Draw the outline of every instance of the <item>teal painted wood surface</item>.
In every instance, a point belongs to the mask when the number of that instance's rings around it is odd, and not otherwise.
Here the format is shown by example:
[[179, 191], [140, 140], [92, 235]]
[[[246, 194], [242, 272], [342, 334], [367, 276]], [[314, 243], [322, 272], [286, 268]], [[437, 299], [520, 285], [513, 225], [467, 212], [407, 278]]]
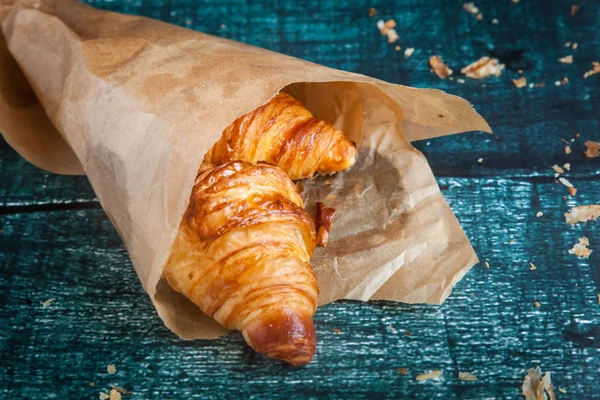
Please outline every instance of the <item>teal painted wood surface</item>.
[[[557, 0], [475, 1], [485, 19], [480, 22], [462, 9], [462, 2], [413, 0], [360, 2], [312, 1], [296, 2], [227, 0], [218, 2], [184, 0], [132, 1], [88, 1], [99, 8], [150, 16], [331, 66], [417, 87], [436, 87], [467, 98], [491, 125], [496, 134], [471, 133], [414, 144], [427, 156], [442, 191], [484, 263], [477, 265], [456, 287], [452, 296], [441, 306], [345, 301], [321, 307], [315, 317], [318, 333], [318, 353], [313, 363], [298, 370], [255, 354], [236, 333], [217, 340], [188, 342], [178, 339], [162, 325], [140, 285], [122, 243], [100, 207], [85, 177], [68, 177], [49, 174], [26, 163], [4, 142], [0, 142], [0, 398], [96, 398], [112, 384], [132, 390], [131, 399], [279, 398], [520, 399], [520, 386], [527, 369], [538, 365], [552, 372], [559, 399], [600, 399], [596, 386], [600, 373], [600, 305], [595, 294], [600, 293], [600, 221], [569, 227], [562, 216], [573, 205], [600, 203], [600, 160], [583, 157], [584, 140], [600, 140], [600, 75], [581, 77], [600, 56], [600, 3], [580, 0], [581, 11], [571, 18], [570, 3]], [[499, 78], [457, 81], [459, 68], [484, 55], [496, 55], [508, 68]], [[455, 80], [441, 80], [430, 72], [427, 59], [439, 53], [455, 72]], [[375, 28], [377, 19], [395, 18], [401, 39], [390, 46]], [[556, 183], [550, 165], [572, 164], [565, 176], [579, 189], [576, 197], [569, 197], [565, 187]], [[583, 235], [589, 238], [594, 251], [589, 259], [579, 259], [566, 252]], [[544, 87], [517, 89], [512, 83], [520, 68], [530, 83], [546, 82]], [[416, 382], [415, 375], [436, 369], [444, 371], [441, 380]], [[458, 381], [459, 371], [469, 371], [480, 378], [475, 382]], [[581, 137], [570, 144], [573, 153], [565, 155], [563, 139], [569, 141], [578, 131]], [[574, 64], [559, 64], [557, 58], [573, 53]], [[407, 46], [417, 49], [409, 59], [402, 54]], [[109, 376], [105, 366], [116, 363], [117, 373]], [[576, 50], [563, 47], [566, 41], [579, 43]], [[369, 6], [378, 9], [377, 17], [368, 17]], [[57, 300], [45, 309], [41, 303], [51, 297]], [[555, 87], [555, 83], [568, 76], [569, 84]], [[396, 368], [408, 368], [407, 376], [399, 374]]]

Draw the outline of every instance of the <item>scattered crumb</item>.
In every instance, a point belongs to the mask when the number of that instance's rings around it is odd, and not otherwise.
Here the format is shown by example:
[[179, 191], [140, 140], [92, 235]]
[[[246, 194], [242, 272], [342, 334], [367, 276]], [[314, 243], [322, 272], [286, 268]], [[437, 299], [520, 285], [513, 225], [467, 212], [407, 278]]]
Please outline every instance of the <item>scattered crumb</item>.
[[398, 368], [397, 371], [402, 375], [407, 375], [408, 371], [406, 368]]
[[122, 397], [120, 392], [117, 391], [113, 389], [110, 391], [110, 395], [109, 399], [112, 400], [121, 400]]
[[185, 20], [185, 25], [188, 26], [192, 25], [192, 20], [188, 19]]
[[564, 169], [560, 167], [557, 165], [553, 165], [552, 168], [554, 171], [560, 174], [564, 173]]
[[553, 390], [553, 386], [551, 382], [550, 372], [546, 373], [542, 379], [541, 374], [541, 369], [539, 366], [534, 369], [528, 369], [522, 385], [522, 392], [526, 399], [527, 400], [539, 400], [547, 398], [544, 390], [548, 395], [550, 400], [555, 400], [555, 396]]
[[405, 332], [406, 336], [412, 336], [411, 332], [407, 329], [405, 329]]
[[52, 303], [56, 301], [56, 298], [51, 298], [49, 299], [48, 299], [43, 302], [42, 303], [43, 308], [48, 308]]
[[99, 397], [100, 400], [105, 400], [110, 399], [111, 396], [109, 394], [102, 392], [100, 392]]
[[576, 195], [577, 191], [577, 189], [573, 187], [574, 188], [569, 188], [568, 190], [570, 195], [574, 197]]
[[335, 334], [339, 334], [342, 332], [337, 328], [333, 328], [334, 335]]
[[499, 24], [499, 20], [497, 18], [493, 18], [491, 22], [496, 25], [497, 24]]
[[539, 308], [541, 304], [537, 301], [535, 303], [534, 301], [534, 306], [537, 308]]
[[429, 146], [431, 143], [432, 142], [426, 142], [426, 146]]
[[568, 251], [569, 254], [573, 254], [579, 257], [583, 258], [587, 258], [591, 255], [592, 251], [588, 248], [589, 244], [589, 240], [587, 237], [583, 236], [583, 237], [579, 238], [579, 242], [576, 244], [570, 249]]
[[558, 391], [564, 394], [565, 393], [567, 393], [567, 390], [563, 388], [558, 388]]
[[570, 15], [573, 16], [574, 16], [578, 13], [580, 9], [580, 5], [578, 4], [574, 4], [572, 5], [571, 6]]
[[565, 222], [572, 226], [576, 223], [581, 222], [585, 222], [596, 219], [600, 217], [600, 205], [586, 205], [582, 206], [578, 206], [574, 207], [570, 212], [564, 214], [565, 218]]
[[392, 43], [398, 40], [399, 37], [397, 33], [394, 28], [397, 26], [394, 19], [391, 19], [384, 23], [382, 19], [377, 22], [377, 26], [381, 34], [387, 37], [389, 43]]
[[458, 83], [463, 84], [465, 83], [465, 80], [461, 78], [458, 78], [457, 81]]
[[91, 387], [95, 386], [95, 382], [91, 381], [93, 382], [90, 382], [90, 386], [93, 386]]
[[567, 154], [567, 155], [571, 153], [571, 149], [569, 145], [565, 146], [565, 154]]
[[221, 24], [220, 27], [221, 29], [225, 29], [226, 27], [226, 25], [225, 24]]
[[523, 70], [521, 69], [520, 68], [517, 72], [520, 74], [523, 74]]
[[467, 2], [463, 4], [463, 9], [469, 13], [474, 15], [479, 13], [479, 11], [478, 7], [475, 6], [474, 2]]
[[317, 211], [315, 219], [315, 224], [317, 236], [316, 238], [317, 246], [326, 247], [329, 238], [329, 234], [331, 230], [332, 226], [333, 219], [336, 213], [336, 209], [334, 208], [326, 207], [324, 203], [320, 202], [315, 203], [317, 207]]
[[392, 332], [397, 332], [397, 330], [390, 324], [388, 324], [387, 328]]
[[584, 153], [585, 156], [589, 158], [594, 158], [599, 156], [600, 154], [600, 142], [588, 141], [587, 141], [583, 144], [585, 145], [587, 149]]
[[574, 50], [576, 50], [578, 47], [578, 43], [576, 42], [570, 47]]
[[569, 41], [565, 43], [564, 46], [565, 47], [570, 47], [572, 43], [572, 42]]
[[573, 186], [568, 180], [562, 177], [560, 179], [559, 177], [559, 182], [565, 186], [569, 188], [572, 188]]
[[559, 62], [565, 64], [572, 64], [573, 62], [573, 56], [571, 55], [569, 55], [558, 59]]
[[479, 158], [477, 161], [479, 163], [481, 163], [485, 160], [483, 158]]
[[556, 81], [554, 82], [555, 86], [561, 86], [561, 82], [560, 81]]
[[485, 263], [484, 261], [485, 267], [489, 269], [490, 267], [489, 263], [486, 261]]
[[513, 240], [512, 238], [509, 243], [512, 244], [516, 243], [515, 242], [514, 238]]
[[500, 76], [504, 68], [504, 64], [499, 63], [498, 59], [485, 56], [470, 64], [462, 69], [461, 73], [471, 78], [475, 79], [479, 79], [488, 77], [492, 75], [496, 76]]
[[395, 51], [400, 51], [401, 50], [401, 46], [397, 46], [399, 45], [395, 46]]
[[536, 270], [537, 268], [534, 264], [530, 262], [530, 270]]
[[563, 166], [564, 169], [568, 171], [570, 171], [570, 163], [565, 163]]
[[129, 395], [134, 393], [132, 392], [117, 386], [111, 385], [110, 384], [111, 389], [116, 391], [122, 394], [124, 394]]
[[477, 377], [469, 372], [459, 372], [458, 379], [464, 381], [476, 381], [478, 380]]
[[405, 48], [404, 54], [405, 58], [409, 58], [413, 53], [415, 49], [413, 48], [407, 48], [406, 50]]
[[117, 371], [115, 364], [110, 364], [107, 366], [107, 370], [108, 374], [115, 374]]
[[592, 69], [588, 71], [583, 75], [584, 79], [595, 74], [596, 74], [600, 73], [600, 62], [595, 61], [591, 63], [593, 67]]
[[536, 217], [540, 217], [543, 216], [543, 212], [540, 211], [536, 213]]
[[576, 139], [577, 138], [581, 137], [580, 136], [580, 135], [577, 131], [575, 134]]
[[374, 8], [369, 8], [368, 13], [369, 16], [372, 17], [376, 16], [377, 14], [377, 10]]
[[483, 20], [483, 15], [482, 13], [478, 13], [476, 16], [476, 20], [481, 21]]
[[518, 79], [513, 79], [512, 81], [514, 85], [518, 88], [521, 88], [526, 86], [527, 82], [525, 77], [522, 77]]
[[563, 77], [563, 78], [560, 83], [562, 84], [560, 85], [564, 85], [563, 86], [567, 84], [569, 81], [568, 77]]
[[433, 70], [439, 78], [445, 79], [451, 75], [452, 75], [452, 71], [444, 62], [440, 56], [431, 56], [429, 59], [429, 65]]
[[438, 370], [434, 370], [434, 371], [427, 373], [420, 374], [416, 376], [416, 380], [419, 381], [423, 381], [431, 379], [435, 379], [439, 378], [442, 374], [442, 371]]

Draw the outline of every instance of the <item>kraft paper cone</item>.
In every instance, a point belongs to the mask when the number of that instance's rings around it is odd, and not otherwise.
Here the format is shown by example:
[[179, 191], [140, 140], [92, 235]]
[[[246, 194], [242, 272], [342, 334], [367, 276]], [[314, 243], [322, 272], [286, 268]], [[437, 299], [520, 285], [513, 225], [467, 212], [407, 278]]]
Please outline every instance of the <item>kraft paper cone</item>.
[[213, 338], [227, 331], [160, 279], [185, 209], [197, 170], [205, 153], [234, 119], [262, 105], [282, 89], [298, 98], [318, 117], [333, 123], [359, 145], [358, 161], [350, 171], [305, 181], [303, 195], [308, 212], [314, 212], [314, 203], [321, 199], [338, 210], [327, 249], [317, 249], [312, 264], [319, 280], [321, 305], [341, 298], [367, 300], [372, 298], [414, 302], [441, 303], [455, 284], [477, 261], [474, 251], [440, 192], [425, 158], [409, 142], [472, 130], [489, 131], [489, 127], [465, 100], [439, 91], [398, 86], [357, 74], [335, 70], [273, 52], [195, 32], [154, 20], [100, 11], [69, 0], [0, 0], [0, 18], [4, 38], [0, 42], [0, 130], [7, 141], [31, 163], [53, 172], [67, 174], [86, 173], [106, 213], [123, 240], [143, 286], [166, 325], [183, 338]]

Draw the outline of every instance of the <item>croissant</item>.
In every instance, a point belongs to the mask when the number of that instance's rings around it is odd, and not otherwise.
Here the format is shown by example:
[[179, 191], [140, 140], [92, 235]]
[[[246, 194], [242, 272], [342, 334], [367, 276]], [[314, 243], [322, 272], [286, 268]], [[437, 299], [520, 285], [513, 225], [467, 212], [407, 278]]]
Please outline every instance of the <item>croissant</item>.
[[294, 184], [282, 170], [274, 166], [235, 161], [219, 166], [203, 163], [199, 171], [188, 206], [163, 275], [172, 288], [186, 296], [207, 314], [229, 329], [240, 330], [247, 343], [256, 351], [273, 358], [284, 360], [293, 365], [304, 365], [312, 360], [316, 346], [315, 330], [312, 317], [316, 309], [318, 291], [317, 282], [309, 261], [315, 247], [315, 228], [312, 218], [304, 211], [301, 198]]
[[308, 178], [317, 173], [331, 173], [347, 169], [355, 163], [356, 148], [353, 142], [349, 141], [342, 132], [329, 123], [316, 118], [297, 100], [287, 93], [279, 93], [266, 104], [247, 114], [240, 117], [224, 130], [220, 139], [205, 156], [204, 161], [218, 165], [231, 161], [238, 160], [254, 163], [262, 161], [278, 166], [294, 180]]

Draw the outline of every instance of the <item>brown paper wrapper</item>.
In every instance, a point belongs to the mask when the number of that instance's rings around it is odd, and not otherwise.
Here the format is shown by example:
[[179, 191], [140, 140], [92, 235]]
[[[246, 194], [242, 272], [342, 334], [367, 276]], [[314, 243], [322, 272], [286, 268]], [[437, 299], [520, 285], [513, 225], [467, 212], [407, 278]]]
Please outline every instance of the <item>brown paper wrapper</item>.
[[227, 331], [160, 279], [204, 154], [233, 120], [263, 104], [282, 89], [298, 98], [318, 117], [333, 123], [359, 144], [359, 160], [350, 171], [305, 181], [303, 195], [308, 211], [314, 213], [314, 203], [319, 200], [338, 210], [327, 248], [316, 250], [312, 263], [320, 284], [320, 305], [339, 299], [387, 299], [408, 302], [442, 303], [456, 282], [478, 261], [474, 251], [444, 199], [423, 155], [410, 145], [410, 141], [475, 130], [490, 131], [488, 124], [462, 99], [439, 91], [398, 86], [357, 74], [335, 70], [273, 52], [195, 32], [155, 20], [100, 11], [69, 0], [0, 0], [0, 15], [3, 37], [0, 41], [0, 131], [11, 146], [34, 165], [59, 174], [86, 174], [104, 209], [123, 240], [143, 286], [166, 325], [184, 339], [217, 337]]

